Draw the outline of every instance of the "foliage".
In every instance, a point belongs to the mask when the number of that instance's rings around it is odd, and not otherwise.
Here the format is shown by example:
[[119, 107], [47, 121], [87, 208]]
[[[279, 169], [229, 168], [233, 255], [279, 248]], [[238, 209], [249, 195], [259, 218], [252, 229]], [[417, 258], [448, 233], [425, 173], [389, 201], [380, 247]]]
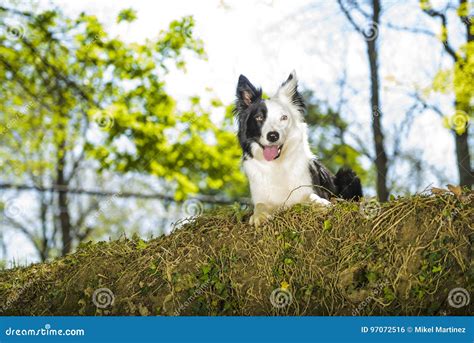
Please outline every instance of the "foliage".
[[[455, 51], [451, 44], [446, 19], [442, 20], [441, 31], [438, 38], [443, 44], [445, 49], [451, 56], [454, 60], [452, 67], [439, 70], [435, 76], [432, 86], [434, 92], [455, 94], [455, 102], [456, 112], [450, 115], [444, 117], [443, 123], [446, 127], [455, 131], [457, 135], [462, 135], [467, 131], [470, 121], [474, 115], [472, 103], [474, 92], [474, 27], [472, 24], [472, 17], [470, 14], [470, 7], [473, 5], [468, 1], [464, 2], [460, 1], [456, 10], [456, 14], [461, 25], [465, 27], [466, 33], [466, 38], [464, 44], [462, 44]], [[433, 16], [444, 16], [438, 12], [433, 15], [433, 6], [429, 0], [420, 0], [421, 9]]]
[[454, 130], [459, 136], [467, 130], [469, 122], [474, 116], [474, 112], [472, 109], [472, 102], [474, 91], [474, 41], [463, 45], [460, 49], [460, 53], [465, 56], [465, 59], [460, 59], [454, 64], [452, 68], [440, 70], [434, 78], [432, 88], [434, 92], [447, 93], [455, 94], [458, 109], [465, 109], [463, 110], [458, 110], [454, 113], [445, 117], [443, 122], [446, 127]]
[[[88, 188], [100, 188], [105, 185], [104, 179], [112, 174], [141, 173], [142, 177], [152, 175], [162, 186], [162, 191], [180, 201], [193, 193], [215, 193], [219, 191], [230, 196], [239, 196], [245, 189], [245, 180], [239, 169], [240, 152], [235, 136], [231, 133], [232, 119], [227, 116], [216, 122], [211, 119], [211, 111], [222, 104], [215, 100], [208, 107], [197, 97], [191, 98], [189, 109], [178, 109], [176, 101], [166, 90], [166, 78], [171, 70], [185, 71], [185, 58], [191, 56], [206, 58], [202, 41], [193, 36], [194, 20], [191, 16], [172, 21], [167, 29], [142, 43], [129, 43], [118, 37], [112, 37], [94, 15], [82, 13], [77, 18], [69, 18], [58, 9], [35, 13], [0, 7], [1, 22], [0, 49], [0, 77], [3, 93], [0, 102], [0, 162], [3, 182], [26, 184], [37, 187]], [[104, 230], [93, 230], [95, 225], [105, 217], [98, 200], [59, 192], [35, 192], [28, 194], [29, 209], [13, 215], [6, 209], [4, 223], [23, 234], [36, 249], [42, 261], [57, 254], [66, 254], [79, 242]], [[129, 8], [119, 13], [117, 21], [120, 25], [136, 20], [136, 13]], [[16, 208], [5, 198], [6, 202], [1, 206]], [[112, 231], [113, 222], [108, 220]]]
[[136, 11], [131, 8], [127, 9], [121, 10], [118, 16], [117, 21], [119, 23], [123, 21], [130, 22], [132, 22], [137, 19], [137, 16]]
[[344, 120], [339, 112], [327, 106], [316, 98], [312, 91], [302, 92], [306, 102], [307, 112], [305, 119], [308, 125], [310, 145], [313, 151], [330, 170], [334, 173], [341, 167], [351, 167], [359, 176], [365, 185], [369, 178], [369, 173], [362, 166], [360, 162], [361, 153], [346, 141], [346, 135], [348, 130], [349, 124], [346, 120]]
[[[239, 187], [242, 180], [238, 166], [236, 139], [229, 132], [229, 119], [217, 125], [211, 121], [209, 111], [201, 106], [199, 98], [193, 98], [191, 108], [186, 111], [178, 111], [175, 100], [166, 91], [166, 76], [172, 67], [184, 70], [187, 51], [205, 58], [202, 41], [193, 37], [194, 20], [190, 16], [170, 23], [168, 30], [161, 32], [157, 38], [140, 43], [127, 43], [117, 37], [111, 37], [94, 15], [81, 14], [78, 18], [69, 19], [57, 11], [48, 11], [35, 15], [23, 15], [4, 9], [2, 14], [17, 18], [17, 22], [4, 23], [7, 27], [0, 39], [2, 70], [0, 77], [6, 93], [0, 102], [2, 133], [2, 161], [19, 167], [15, 169], [17, 176], [28, 170], [41, 174], [57, 165], [55, 161], [63, 154], [73, 155], [82, 150], [91, 159], [99, 161], [101, 170], [115, 170], [121, 172], [136, 171], [150, 173], [171, 183], [177, 200], [203, 189], [216, 189], [221, 187], [223, 182]], [[34, 153], [41, 151], [49, 155], [23, 163], [19, 155], [11, 152], [18, 150], [17, 142], [21, 141], [21, 152]], [[118, 22], [135, 20], [136, 16], [131, 9], [120, 12]], [[25, 29], [16, 37], [7, 33], [14, 24]]]

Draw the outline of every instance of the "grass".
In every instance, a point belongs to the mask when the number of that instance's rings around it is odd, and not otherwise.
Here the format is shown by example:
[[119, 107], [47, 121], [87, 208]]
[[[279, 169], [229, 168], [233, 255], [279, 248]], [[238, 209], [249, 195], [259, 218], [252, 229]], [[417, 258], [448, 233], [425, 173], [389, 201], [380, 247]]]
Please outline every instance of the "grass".
[[[473, 250], [474, 234], [474, 196], [438, 192], [431, 194], [394, 199], [382, 205], [370, 201], [362, 204], [340, 201], [326, 211], [314, 206], [299, 205], [279, 213], [271, 222], [256, 230], [247, 224], [250, 213], [236, 208], [224, 207], [192, 219], [170, 235], [147, 241], [136, 238], [105, 242], [83, 244], [72, 254], [48, 263], [0, 271], [0, 314], [7, 315], [469, 315], [473, 313], [474, 298], [467, 306], [453, 307], [448, 295], [451, 289], [462, 287], [472, 296], [474, 285]], [[106, 287], [111, 293], [96, 293]]]

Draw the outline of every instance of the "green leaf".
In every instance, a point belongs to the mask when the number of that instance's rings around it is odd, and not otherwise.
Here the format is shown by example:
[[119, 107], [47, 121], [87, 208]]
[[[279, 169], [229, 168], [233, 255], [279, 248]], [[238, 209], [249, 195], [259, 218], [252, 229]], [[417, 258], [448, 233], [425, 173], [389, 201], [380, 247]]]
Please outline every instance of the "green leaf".
[[129, 8], [120, 11], [118, 16], [117, 19], [117, 23], [119, 23], [123, 21], [130, 22], [132, 22], [137, 19], [136, 11], [131, 8]]
[[332, 224], [330, 219], [328, 219], [324, 221], [323, 225], [323, 229], [324, 231], [328, 231], [332, 228]]

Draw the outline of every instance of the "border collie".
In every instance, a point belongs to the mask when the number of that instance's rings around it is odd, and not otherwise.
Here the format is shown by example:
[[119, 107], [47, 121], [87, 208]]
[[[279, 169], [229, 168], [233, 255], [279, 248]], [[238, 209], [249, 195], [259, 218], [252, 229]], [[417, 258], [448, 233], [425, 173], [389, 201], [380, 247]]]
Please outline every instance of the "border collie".
[[250, 219], [250, 224], [258, 226], [270, 218], [275, 211], [299, 203], [309, 202], [324, 206], [330, 205], [329, 199], [334, 196], [346, 199], [359, 199], [362, 195], [362, 187], [359, 179], [351, 169], [340, 169], [335, 176], [324, 167], [310, 151], [307, 136], [307, 126], [303, 118], [305, 111], [305, 104], [298, 90], [296, 73], [293, 71], [271, 99], [262, 99], [262, 90], [253, 86], [245, 76], [240, 75], [237, 88], [237, 98], [235, 104], [235, 112], [238, 122], [238, 137], [243, 153], [243, 168], [249, 180], [254, 212]]

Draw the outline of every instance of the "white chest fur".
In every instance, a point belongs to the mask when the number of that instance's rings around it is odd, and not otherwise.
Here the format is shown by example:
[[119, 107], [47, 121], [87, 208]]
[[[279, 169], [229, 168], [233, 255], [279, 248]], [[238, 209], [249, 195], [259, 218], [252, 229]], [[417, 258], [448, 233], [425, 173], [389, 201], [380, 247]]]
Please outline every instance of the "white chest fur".
[[312, 182], [309, 167], [309, 158], [308, 153], [304, 145], [283, 149], [281, 156], [277, 159], [269, 162], [263, 159], [254, 158], [244, 161], [243, 166], [245, 172], [249, 180], [252, 199], [254, 204], [262, 203], [274, 207], [287, 206], [291, 206], [297, 203], [307, 202], [313, 191], [311, 186]]

